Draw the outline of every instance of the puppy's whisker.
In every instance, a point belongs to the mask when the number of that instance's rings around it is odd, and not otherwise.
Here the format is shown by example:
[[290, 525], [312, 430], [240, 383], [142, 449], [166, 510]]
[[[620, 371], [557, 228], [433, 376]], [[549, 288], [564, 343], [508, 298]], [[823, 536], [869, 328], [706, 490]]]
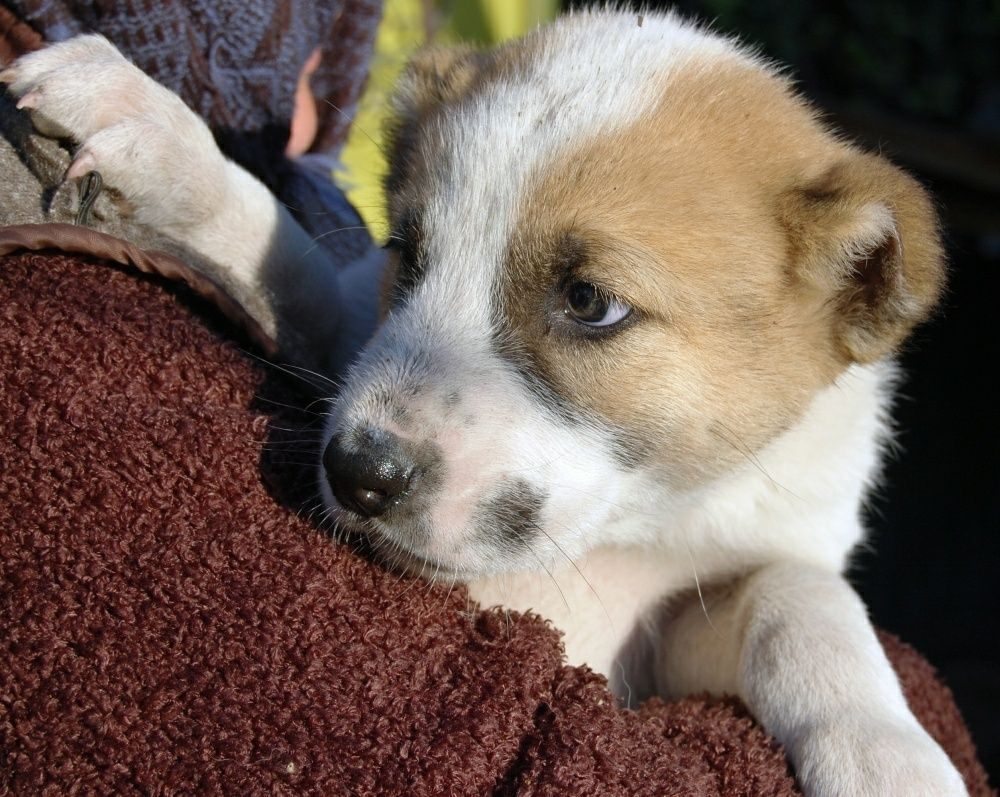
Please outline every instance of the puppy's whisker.
[[323, 392], [329, 389], [325, 383], [335, 384], [327, 377], [321, 377], [323, 382], [317, 383], [306, 378], [302, 375], [290, 369], [252, 352], [242, 347], [240, 351], [249, 357], [268, 367], [272, 368], [296, 379], [308, 385], [319, 392]]
[[255, 400], [267, 403], [276, 406], [284, 408], [297, 412], [303, 412], [318, 417], [321, 414], [310, 409], [313, 404], [321, 399], [314, 400], [307, 405], [303, 406], [283, 403], [259, 394], [254, 395]]
[[[309, 430], [310, 426], [317, 421], [311, 420], [309, 424], [301, 427], [285, 427], [272, 423], [268, 423], [268, 429], [291, 433], [303, 432]], [[323, 430], [319, 429], [315, 429], [318, 436], [321, 436]]]
[[289, 468], [294, 468], [307, 470], [311, 467], [311, 463], [305, 461], [293, 459], [281, 456], [281, 452], [269, 455], [269, 461], [271, 465], [276, 465]]
[[303, 252], [299, 257], [304, 257], [311, 253], [319, 247], [319, 242], [331, 235], [342, 232], [362, 230], [368, 231], [367, 225], [352, 225], [338, 228], [324, 232], [312, 238], [312, 245]]
[[719, 634], [718, 630], [710, 617], [704, 597], [695, 561], [694, 554], [685, 535], [682, 539], [691, 567], [697, 594], [703, 614], [714, 633]]
[[[350, 116], [344, 110], [328, 99], [323, 98], [323, 102], [329, 106], [340, 115], [343, 120], [347, 122], [350, 128], [354, 128], [356, 121], [356, 116]], [[373, 144], [384, 159], [388, 160], [390, 155], [380, 142], [373, 137], [370, 133], [361, 126], [356, 127]]]
[[[770, 473], [766, 470], [760, 460], [750, 447], [745, 444], [733, 430], [721, 421], [715, 420], [708, 428], [717, 438], [725, 442], [744, 457], [749, 462], [776, 487], [784, 491], [798, 500], [802, 500], [800, 497], [773, 478]], [[720, 427], [729, 434], [731, 438], [721, 433], [716, 427]]]
[[336, 520], [332, 518], [332, 510], [328, 509], [321, 514], [317, 525], [322, 529], [325, 529], [328, 523], [332, 520], [334, 524], [333, 533], [334, 538], [337, 539], [338, 532]]
[[272, 463], [286, 467], [307, 468], [311, 465], [308, 463], [292, 460], [279, 459]]
[[334, 378], [296, 364], [288, 363], [286, 367], [298, 372], [302, 372], [306, 375], [312, 376], [333, 387], [337, 393], [344, 387], [342, 382]]
[[[267, 442], [261, 443], [257, 446], [261, 451], [265, 451], [272, 454], [278, 454], [282, 453], [289, 454], [309, 455], [315, 453], [316, 445], [315, 441], [287, 441], [283, 442]], [[311, 459], [305, 460], [310, 465], [315, 466], [318, 460]]]
[[457, 582], [457, 575], [451, 575], [450, 580], [450, 584], [447, 592], [442, 602], [442, 607], [447, 606], [448, 601]]
[[316, 434], [316, 435], [304, 437], [282, 437], [271, 440], [251, 440], [251, 442], [257, 443], [260, 447], [273, 448], [296, 446], [300, 448], [304, 448], [317, 445], [322, 439], [322, 434]]
[[[550, 466], [571, 455], [572, 452], [567, 450], [557, 454], [550, 459], [532, 466], [528, 466], [521, 468], [513, 468], [508, 470], [507, 473], [514, 474], [520, 474], [533, 472]], [[499, 425], [493, 428], [498, 430], [506, 428]]]
[[[597, 600], [608, 621], [612, 633], [616, 633], [616, 629], [615, 624], [603, 600], [591, 582], [576, 563], [555, 540], [552, 536], [547, 533], [542, 526], [533, 522], [530, 525], [544, 535], [573, 568], [584, 582], [588, 589], [594, 596]], [[568, 527], [562, 525], [563, 530], [570, 531]]]
[[572, 610], [563, 590], [556, 579], [552, 570], [544, 564], [542, 559], [535, 550], [528, 539], [515, 527], [511, 525], [511, 529], [517, 539], [522, 543], [535, 559], [552, 582], [559, 594], [568, 614], [572, 614]]
[[627, 679], [627, 675], [625, 667], [619, 659], [615, 659], [615, 663], [618, 667], [620, 671], [622, 685], [626, 688], [627, 692], [625, 702], [625, 707], [627, 710], [631, 710], [632, 688]]
[[[321, 500], [317, 500], [307, 514], [305, 519], [310, 523], [316, 523], [321, 526], [332, 514], [332, 509], [324, 506]], [[299, 513], [306, 512], [305, 508]], [[319, 519], [316, 518], [318, 512], [319, 514]]]
[[333, 399], [328, 396], [320, 396], [319, 398], [315, 398], [303, 407], [302, 411], [321, 418], [327, 417], [330, 413], [323, 411], [323, 412], [312, 409], [316, 404], [322, 404], [333, 405]]
[[662, 513], [652, 512], [646, 512], [636, 507], [628, 506], [624, 506], [594, 493], [588, 489], [574, 485], [556, 482], [546, 482], [552, 487], [574, 491], [610, 507], [632, 515], [651, 518], [658, 518], [662, 517]]
[[397, 583], [401, 582], [405, 579], [407, 579], [407, 585], [395, 596], [397, 600], [409, 592], [413, 588], [415, 584], [419, 583], [420, 579], [419, 575], [415, 575], [401, 571], [397, 576]]

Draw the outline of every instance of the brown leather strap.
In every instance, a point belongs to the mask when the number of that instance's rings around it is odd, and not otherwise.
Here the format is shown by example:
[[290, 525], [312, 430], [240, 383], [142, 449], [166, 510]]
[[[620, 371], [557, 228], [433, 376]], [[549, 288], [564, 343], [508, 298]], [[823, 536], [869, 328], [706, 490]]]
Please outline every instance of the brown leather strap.
[[211, 302], [230, 320], [242, 328], [267, 356], [272, 357], [278, 353], [277, 344], [245, 310], [215, 282], [174, 255], [156, 250], [145, 250], [116, 237], [85, 227], [61, 223], [11, 225], [0, 227], [0, 256], [23, 250], [33, 251], [58, 250], [69, 253], [86, 255], [135, 268], [144, 273], [157, 275], [173, 281], [182, 282], [197, 294]]

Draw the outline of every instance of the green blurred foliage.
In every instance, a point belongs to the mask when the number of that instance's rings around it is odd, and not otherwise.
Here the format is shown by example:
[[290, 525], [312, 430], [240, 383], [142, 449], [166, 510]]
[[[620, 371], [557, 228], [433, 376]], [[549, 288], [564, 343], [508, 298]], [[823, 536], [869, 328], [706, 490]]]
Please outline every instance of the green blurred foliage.
[[442, 34], [451, 39], [488, 45], [518, 36], [542, 23], [551, 20], [559, 10], [559, 0], [522, 0], [516, 3], [509, 0], [444, 0], [439, 4], [447, 22]]
[[341, 153], [341, 168], [334, 175], [377, 239], [384, 239], [386, 230], [381, 182], [385, 172], [383, 129], [388, 115], [392, 88], [411, 54], [425, 43], [427, 30], [424, 3], [420, 0], [387, 0], [378, 32], [367, 85], [358, 106], [350, 134]]

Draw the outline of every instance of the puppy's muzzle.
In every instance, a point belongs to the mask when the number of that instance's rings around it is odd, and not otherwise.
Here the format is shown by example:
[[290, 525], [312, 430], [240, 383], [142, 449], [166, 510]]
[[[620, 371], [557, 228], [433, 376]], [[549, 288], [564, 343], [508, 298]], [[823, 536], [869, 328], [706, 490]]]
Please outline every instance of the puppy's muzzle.
[[335, 434], [324, 451], [323, 462], [329, 485], [338, 502], [345, 508], [368, 518], [380, 516], [410, 499], [420, 466], [406, 451], [402, 441], [395, 435], [387, 431], [366, 429], [349, 434]]

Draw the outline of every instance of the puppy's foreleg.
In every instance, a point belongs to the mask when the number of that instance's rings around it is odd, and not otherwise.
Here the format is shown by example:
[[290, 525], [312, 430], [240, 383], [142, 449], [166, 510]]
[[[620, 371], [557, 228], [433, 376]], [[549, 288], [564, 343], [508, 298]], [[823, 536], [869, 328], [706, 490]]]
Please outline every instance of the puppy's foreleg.
[[656, 668], [662, 694], [677, 695], [707, 691], [738, 694], [762, 724], [783, 744], [806, 794], [812, 797], [877, 797], [888, 795], [915, 797], [956, 797], [967, 794], [962, 779], [943, 751], [922, 728], [908, 708], [897, 679], [875, 635], [861, 600], [841, 575], [801, 562], [769, 565], [724, 590], [708, 595], [704, 609], [698, 601], [681, 609], [663, 624]]
[[73, 179], [95, 169], [125, 200], [135, 219], [201, 256], [198, 267], [224, 288], [291, 357], [328, 371], [337, 369], [374, 326], [380, 256], [374, 249], [371, 263], [358, 264], [364, 285], [348, 299], [342, 295], [341, 275], [267, 188], [220, 152], [206, 124], [175, 95], [130, 63], [103, 36], [79, 36], [20, 58], [0, 76], [41, 131], [75, 140], [80, 145], [67, 176]]
[[224, 160], [224, 192], [215, 211], [198, 224], [179, 230], [162, 229], [219, 265], [225, 285], [277, 343], [285, 357], [324, 374], [338, 374], [372, 334], [377, 320], [377, 303], [385, 253], [373, 244], [367, 256], [338, 270], [327, 258], [323, 247], [316, 244], [261, 182], [231, 161]]

